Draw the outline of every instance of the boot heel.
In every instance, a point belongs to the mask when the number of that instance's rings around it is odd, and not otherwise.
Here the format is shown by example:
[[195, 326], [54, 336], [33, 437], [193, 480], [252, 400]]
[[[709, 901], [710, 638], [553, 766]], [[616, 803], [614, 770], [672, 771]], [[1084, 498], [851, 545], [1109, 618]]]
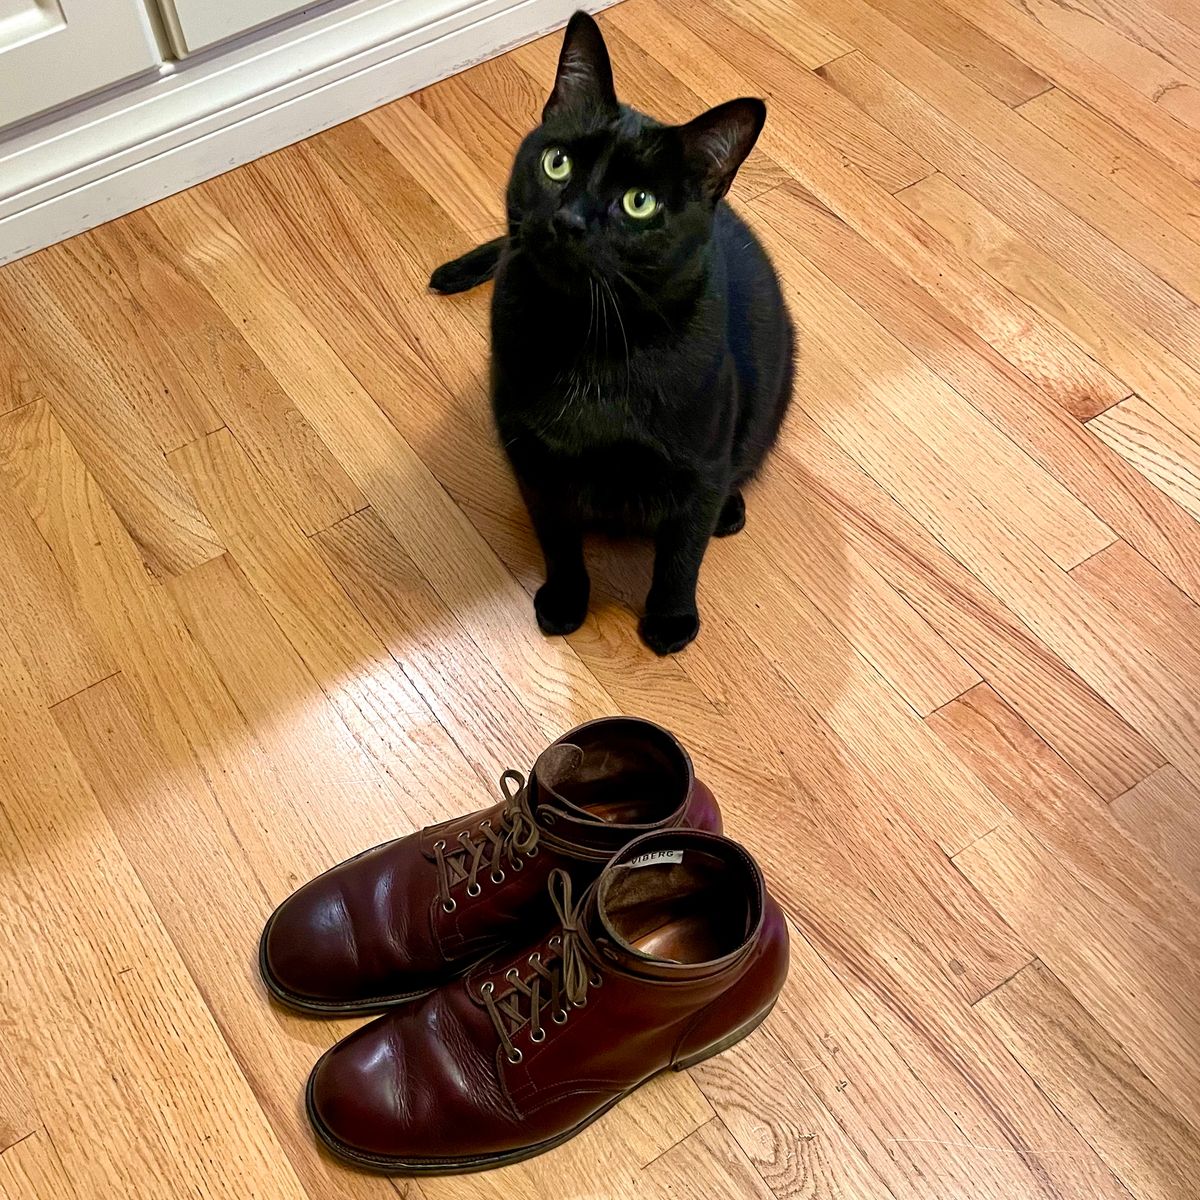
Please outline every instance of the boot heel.
[[772, 1000], [766, 1008], [722, 1039], [672, 1064], [672, 1069], [676, 1071], [687, 1070], [728, 1049], [751, 1034], [770, 1014], [776, 1001]]

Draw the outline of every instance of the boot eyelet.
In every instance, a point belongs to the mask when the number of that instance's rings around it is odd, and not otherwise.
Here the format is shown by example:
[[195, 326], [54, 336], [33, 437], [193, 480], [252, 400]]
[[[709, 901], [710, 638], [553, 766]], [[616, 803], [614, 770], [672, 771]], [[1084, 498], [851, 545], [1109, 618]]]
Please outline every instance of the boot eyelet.
[[477, 882], [469, 884], [466, 890], [467, 895], [473, 898], [478, 897], [482, 891], [482, 886]]
[[588, 1002], [588, 998], [585, 996], [578, 1001], [573, 1002], [575, 1008], [585, 1008]]
[[603, 986], [603, 977], [597, 974], [589, 977], [589, 985], [596, 990]]
[[457, 907], [457, 903], [452, 897], [448, 900], [443, 902], [441, 906], [443, 911], [448, 914], [453, 913]]
[[514, 1047], [511, 1053], [506, 1054], [507, 1061], [512, 1065], [516, 1065], [521, 1063], [523, 1059], [523, 1053], [519, 1048]]
[[445, 850], [446, 846], [446, 843], [444, 839], [440, 839], [434, 843], [433, 850]]
[[537, 964], [541, 962], [541, 956], [540, 952], [534, 952], [528, 956], [528, 962], [532, 965]]
[[520, 978], [520, 972], [515, 968], [511, 968], [505, 972], [505, 977], [512, 983], [518, 982]]
[[545, 1041], [546, 1037], [546, 1033], [545, 1029], [539, 1029], [531, 1032], [530, 1037], [531, 1042], [539, 1044]]
[[559, 935], [552, 936], [549, 941], [549, 946], [558, 949], [561, 945], [561, 938]]
[[489, 980], [481, 984], [480, 991], [482, 995], [489, 996], [493, 994], [495, 989], [493, 982]]
[[531, 859], [537, 857], [539, 852], [538, 847], [534, 846], [526, 852], [526, 858]]
[[510, 860], [510, 866], [513, 871], [522, 871], [525, 863], [519, 859]]
[[484, 819], [481, 823], [481, 828], [491, 829], [491, 823], [490, 819]]
[[498, 885], [504, 882], [506, 876], [503, 870], [491, 872], [490, 877], [492, 883]]
[[470, 835], [468, 831], [460, 831], [457, 837], [457, 841], [461, 844], [465, 844], [465, 840], [469, 839]]
[[555, 1011], [552, 1015], [552, 1019], [556, 1024], [561, 1025], [565, 1024], [568, 1018], [569, 1014], [566, 1010], [561, 1009]]

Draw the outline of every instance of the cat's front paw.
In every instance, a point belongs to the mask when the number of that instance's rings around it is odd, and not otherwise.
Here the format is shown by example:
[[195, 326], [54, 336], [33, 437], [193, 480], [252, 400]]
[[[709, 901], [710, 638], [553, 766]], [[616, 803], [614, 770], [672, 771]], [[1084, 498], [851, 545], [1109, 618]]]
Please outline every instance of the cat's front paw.
[[585, 579], [568, 581], [549, 580], [541, 586], [535, 596], [534, 605], [539, 628], [545, 633], [552, 636], [564, 636], [577, 630], [587, 617], [590, 587]]
[[663, 656], [678, 652], [696, 638], [700, 627], [700, 619], [696, 612], [686, 614], [670, 615], [647, 613], [640, 622], [640, 634], [645, 644], [658, 655]]

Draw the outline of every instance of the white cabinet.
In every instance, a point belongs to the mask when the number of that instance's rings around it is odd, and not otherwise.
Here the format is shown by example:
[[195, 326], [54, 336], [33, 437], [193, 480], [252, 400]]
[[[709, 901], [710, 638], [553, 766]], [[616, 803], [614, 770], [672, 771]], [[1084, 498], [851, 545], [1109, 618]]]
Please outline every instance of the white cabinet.
[[141, 0], [0, 0], [0, 127], [4, 127], [156, 67], [162, 58], [147, 11]]
[[158, 0], [166, 27], [176, 52], [182, 56], [264, 25], [279, 18], [317, 7], [312, 0]]

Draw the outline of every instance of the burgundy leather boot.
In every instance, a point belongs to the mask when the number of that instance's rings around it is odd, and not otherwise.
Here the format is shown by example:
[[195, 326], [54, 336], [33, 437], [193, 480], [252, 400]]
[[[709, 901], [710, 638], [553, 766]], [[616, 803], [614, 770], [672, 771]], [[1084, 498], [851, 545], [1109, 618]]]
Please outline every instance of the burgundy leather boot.
[[691, 759], [672, 734], [647, 721], [619, 716], [579, 726], [541, 754], [527, 783], [517, 771], [506, 772], [501, 781], [504, 802], [378, 846], [331, 869], [295, 892], [270, 917], [260, 942], [260, 970], [268, 989], [283, 1003], [311, 1014], [350, 1015], [374, 1012], [421, 997], [509, 943], [524, 944], [554, 920], [545, 882], [556, 867], [565, 870], [578, 891], [587, 886], [619, 848], [649, 830], [690, 827], [720, 831], [721, 817], [712, 793], [694, 777]]
[[573, 1136], [658, 1072], [689, 1067], [731, 1046], [754, 1029], [770, 1012], [786, 976], [789, 961], [787, 924], [750, 855], [739, 845], [716, 834], [677, 830], [648, 833], [621, 850], [576, 905], [570, 875], [557, 869], [549, 882], [559, 921], [546, 935], [488, 961], [422, 1000], [366, 1025], [329, 1051], [314, 1068], [306, 1094], [309, 1117], [321, 1141], [336, 1155], [362, 1168], [400, 1174], [458, 1173], [500, 1166], [542, 1153]]

